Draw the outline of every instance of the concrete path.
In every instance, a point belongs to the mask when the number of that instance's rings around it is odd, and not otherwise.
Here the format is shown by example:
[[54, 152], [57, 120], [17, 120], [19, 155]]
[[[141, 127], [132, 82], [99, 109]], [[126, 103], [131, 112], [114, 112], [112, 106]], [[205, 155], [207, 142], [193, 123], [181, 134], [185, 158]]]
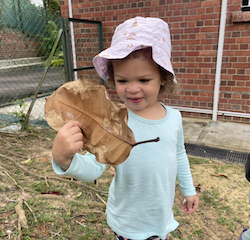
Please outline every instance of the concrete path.
[[241, 152], [250, 153], [250, 124], [237, 123], [227, 122], [215, 122], [208, 120], [199, 119], [193, 118], [183, 118], [183, 125], [185, 140], [186, 143], [190, 143], [194, 144], [207, 146], [209, 147], [218, 148]]

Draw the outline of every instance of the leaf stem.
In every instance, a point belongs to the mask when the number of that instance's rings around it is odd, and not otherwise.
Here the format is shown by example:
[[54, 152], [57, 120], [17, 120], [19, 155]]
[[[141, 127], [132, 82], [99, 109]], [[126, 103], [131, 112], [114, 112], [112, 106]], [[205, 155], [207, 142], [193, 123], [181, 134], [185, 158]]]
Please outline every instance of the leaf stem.
[[137, 145], [146, 143], [151, 142], [156, 142], [160, 141], [160, 138], [158, 137], [155, 139], [154, 139], [143, 141], [137, 142], [134, 144], [132, 144], [132, 148], [133, 147]]

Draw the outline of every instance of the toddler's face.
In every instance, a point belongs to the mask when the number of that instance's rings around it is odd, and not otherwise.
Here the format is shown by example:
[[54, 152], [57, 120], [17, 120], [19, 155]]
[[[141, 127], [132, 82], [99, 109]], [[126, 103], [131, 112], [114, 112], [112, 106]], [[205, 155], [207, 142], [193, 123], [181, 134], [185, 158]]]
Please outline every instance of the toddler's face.
[[130, 57], [123, 60], [112, 60], [114, 75], [114, 80], [116, 88], [117, 93], [120, 98], [126, 105], [130, 110], [138, 115], [144, 115], [152, 110], [159, 107], [158, 99], [157, 99], [161, 85], [165, 83], [161, 81], [161, 77], [159, 68], [157, 64], [150, 58], [145, 58], [145, 56], [138, 56], [134, 57]]

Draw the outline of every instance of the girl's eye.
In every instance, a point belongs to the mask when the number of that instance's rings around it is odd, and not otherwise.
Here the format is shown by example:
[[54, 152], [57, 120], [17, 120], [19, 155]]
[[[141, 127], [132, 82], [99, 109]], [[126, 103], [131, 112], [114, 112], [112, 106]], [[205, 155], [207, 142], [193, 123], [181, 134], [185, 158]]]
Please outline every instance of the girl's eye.
[[117, 83], [123, 84], [127, 82], [126, 80], [116, 80]]
[[151, 80], [147, 79], [141, 79], [140, 82], [143, 83], [147, 83]]

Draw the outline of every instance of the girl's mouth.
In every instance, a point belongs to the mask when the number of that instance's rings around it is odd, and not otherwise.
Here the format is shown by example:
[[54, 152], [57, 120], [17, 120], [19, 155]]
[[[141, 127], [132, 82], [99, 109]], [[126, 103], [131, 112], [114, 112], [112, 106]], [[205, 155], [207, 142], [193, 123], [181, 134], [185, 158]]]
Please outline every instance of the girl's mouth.
[[141, 102], [143, 98], [130, 98], [129, 100], [133, 103], [140, 103]]

